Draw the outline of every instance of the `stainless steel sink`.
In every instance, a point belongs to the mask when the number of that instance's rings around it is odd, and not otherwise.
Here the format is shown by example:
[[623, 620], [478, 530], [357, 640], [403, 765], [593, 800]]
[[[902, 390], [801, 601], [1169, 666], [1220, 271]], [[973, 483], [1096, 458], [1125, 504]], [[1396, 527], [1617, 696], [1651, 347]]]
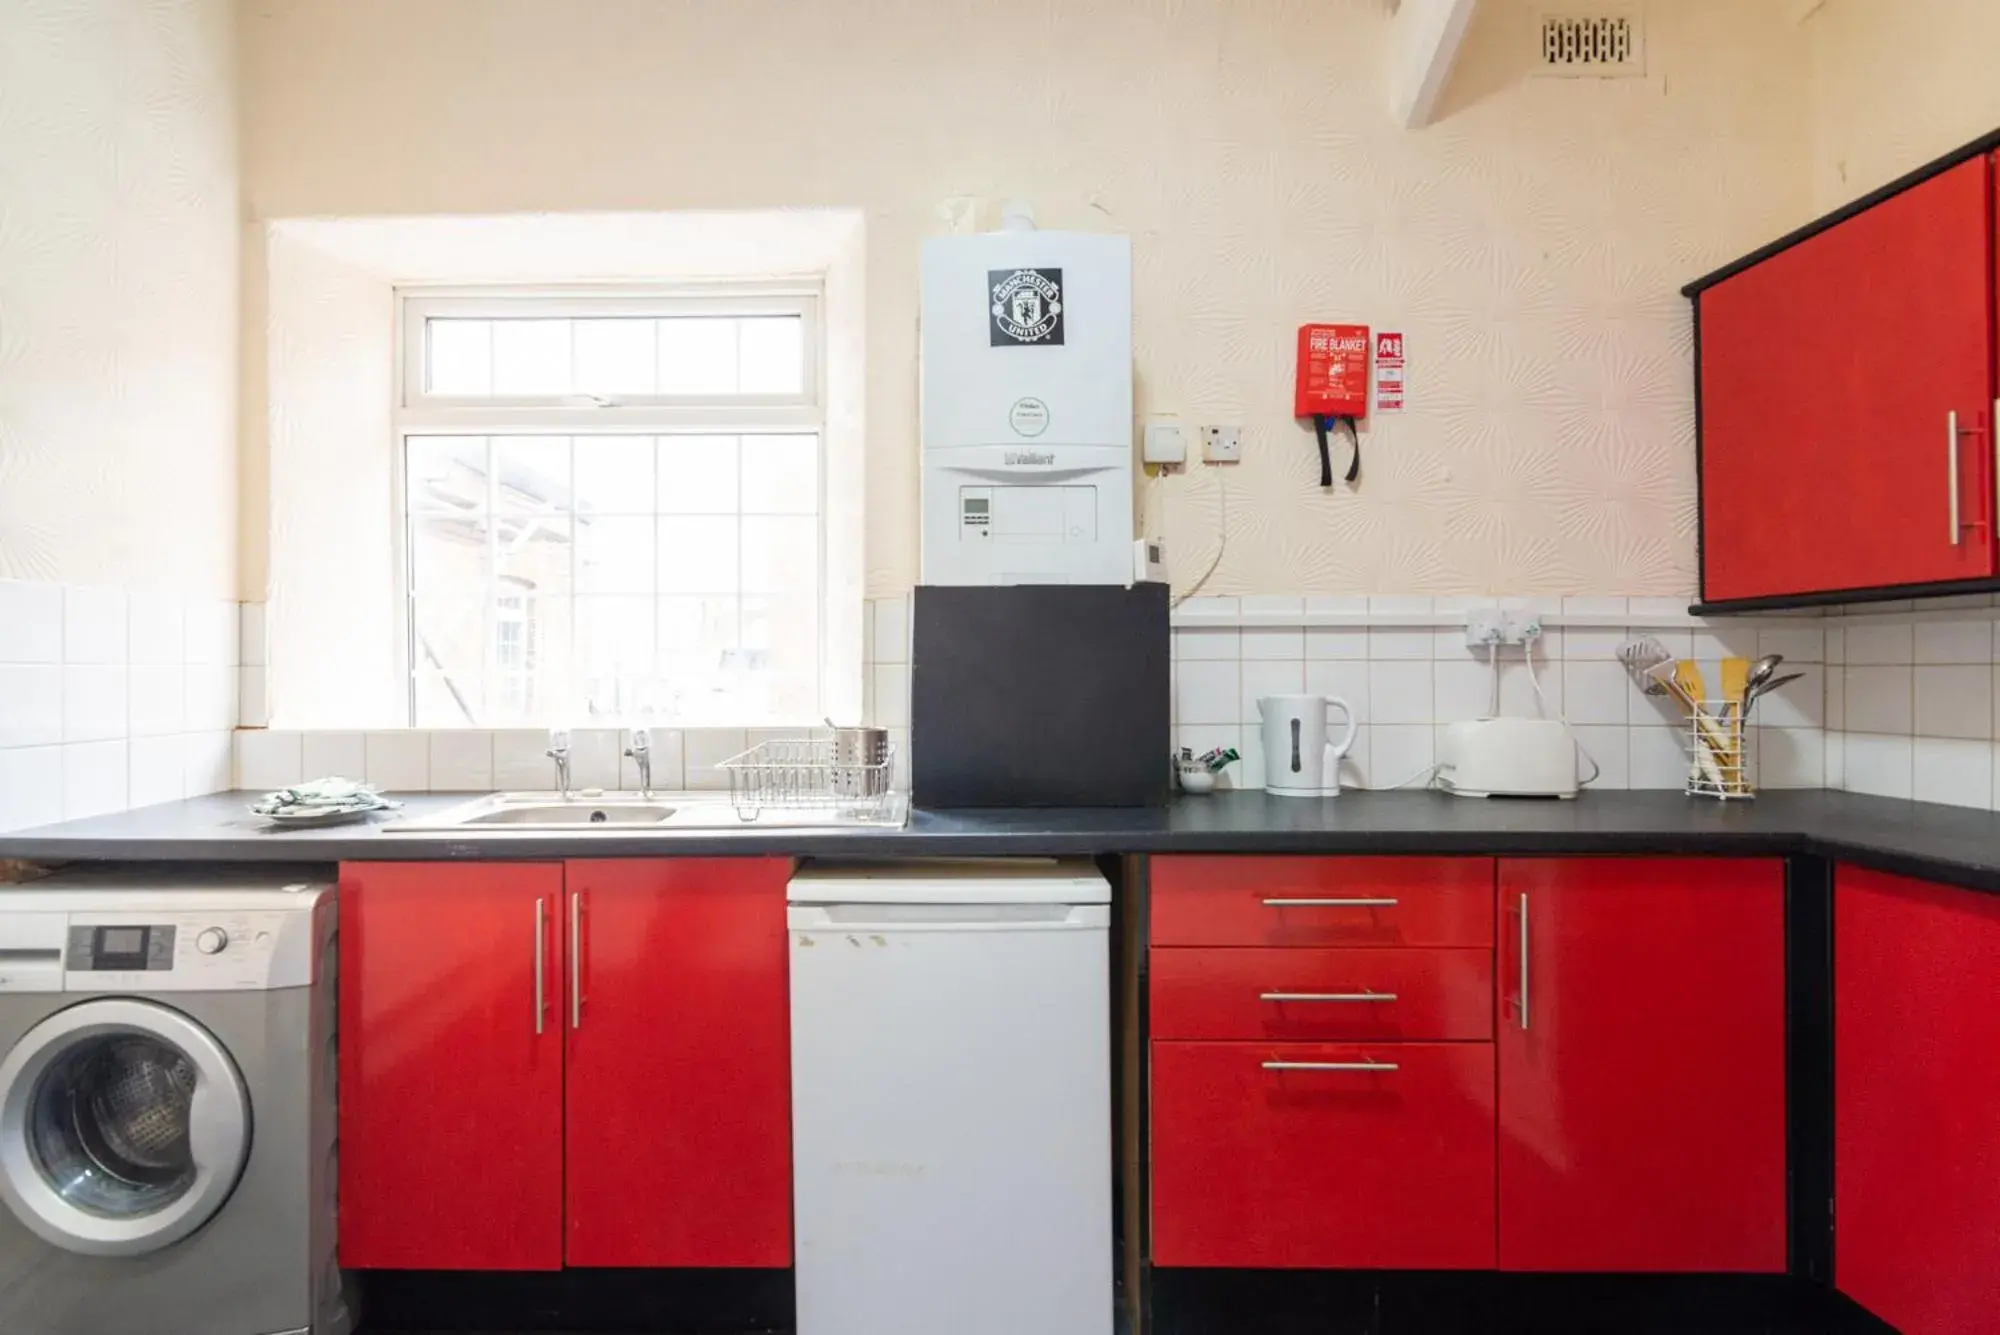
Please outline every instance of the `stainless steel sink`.
[[384, 833], [513, 832], [556, 831], [570, 833], [705, 832], [786, 828], [874, 828], [902, 826], [907, 817], [907, 800], [898, 793], [883, 811], [863, 815], [835, 808], [792, 810], [773, 808], [740, 813], [723, 791], [643, 795], [633, 792], [501, 792], [479, 797], [432, 814], [383, 824]]
[[574, 803], [536, 804], [503, 807], [465, 818], [460, 824], [470, 826], [553, 826], [598, 825], [631, 826], [656, 825], [673, 815], [676, 809], [668, 805], [641, 803], [630, 804], [583, 800]]

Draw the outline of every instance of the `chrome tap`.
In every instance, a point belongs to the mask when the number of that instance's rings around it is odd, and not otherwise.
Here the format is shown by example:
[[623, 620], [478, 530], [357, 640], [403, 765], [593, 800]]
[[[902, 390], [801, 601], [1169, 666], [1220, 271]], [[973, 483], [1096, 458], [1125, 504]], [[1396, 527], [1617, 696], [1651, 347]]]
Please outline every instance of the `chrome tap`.
[[556, 763], [556, 788], [565, 799], [572, 794], [571, 779], [571, 751], [569, 730], [562, 728], [552, 728], [549, 733], [549, 747], [545, 754]]
[[652, 780], [651, 767], [650, 732], [645, 728], [635, 728], [630, 731], [630, 745], [624, 752], [625, 756], [634, 760], [639, 779], [639, 792], [642, 797], [650, 797]]

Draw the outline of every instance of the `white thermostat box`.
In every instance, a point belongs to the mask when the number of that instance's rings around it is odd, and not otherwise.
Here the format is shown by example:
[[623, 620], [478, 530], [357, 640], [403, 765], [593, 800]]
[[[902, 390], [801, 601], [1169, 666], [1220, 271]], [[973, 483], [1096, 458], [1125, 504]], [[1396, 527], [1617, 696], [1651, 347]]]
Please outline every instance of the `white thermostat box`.
[[1024, 229], [927, 239], [922, 253], [922, 583], [941, 585], [1131, 583], [1133, 575], [1133, 485], [1131, 247], [1127, 237]]

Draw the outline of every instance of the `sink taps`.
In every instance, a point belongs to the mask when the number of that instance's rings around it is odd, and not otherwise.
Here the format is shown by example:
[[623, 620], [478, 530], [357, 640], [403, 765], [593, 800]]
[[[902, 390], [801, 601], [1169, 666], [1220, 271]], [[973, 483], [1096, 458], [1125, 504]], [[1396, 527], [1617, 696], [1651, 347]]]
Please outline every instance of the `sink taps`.
[[549, 747], [545, 754], [555, 762], [557, 789], [565, 799], [572, 794], [570, 736], [568, 729], [554, 728], [549, 731]]
[[647, 728], [635, 728], [630, 731], [630, 745], [624, 752], [625, 756], [634, 760], [639, 779], [639, 792], [642, 797], [651, 797], [651, 767], [650, 734]]

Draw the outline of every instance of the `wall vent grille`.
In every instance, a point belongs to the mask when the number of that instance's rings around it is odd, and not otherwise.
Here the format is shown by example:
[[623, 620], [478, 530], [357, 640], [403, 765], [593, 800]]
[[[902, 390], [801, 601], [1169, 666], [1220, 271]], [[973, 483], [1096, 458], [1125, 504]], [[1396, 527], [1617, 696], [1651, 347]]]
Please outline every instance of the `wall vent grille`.
[[1644, 73], [1644, 27], [1637, 10], [1601, 10], [1593, 12], [1543, 13], [1538, 26], [1540, 74], [1562, 77], [1628, 77]]

